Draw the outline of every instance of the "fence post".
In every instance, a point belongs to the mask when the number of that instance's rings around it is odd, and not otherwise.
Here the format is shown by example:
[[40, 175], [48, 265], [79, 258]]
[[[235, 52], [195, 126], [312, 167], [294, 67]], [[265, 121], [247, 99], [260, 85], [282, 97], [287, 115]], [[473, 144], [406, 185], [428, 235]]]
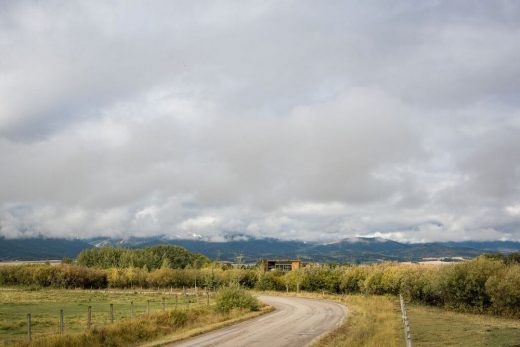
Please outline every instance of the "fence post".
[[399, 296], [403, 322], [404, 323], [404, 327], [405, 343], [406, 347], [412, 347], [412, 342], [411, 338], [410, 327], [406, 309], [404, 300], [401, 294]]
[[206, 288], [207, 303], [208, 308], [210, 305], [210, 301], [209, 292]]
[[114, 323], [114, 308], [112, 302], [110, 305], [110, 317], [111, 323]]
[[162, 301], [163, 311], [165, 310], [165, 297], [162, 297]]
[[178, 294], [175, 294], [175, 310], [177, 310], [178, 304]]
[[89, 331], [91, 328], [91, 315], [92, 307], [90, 306], [88, 306], [87, 321], [87, 327]]
[[63, 334], [64, 332], [64, 313], [63, 309], [60, 309], [60, 334]]
[[134, 305], [132, 300], [131, 303], [131, 310], [130, 315], [131, 321], [134, 317]]
[[150, 300], [147, 300], [147, 314], [149, 317], [150, 311]]
[[27, 315], [27, 320], [28, 326], [27, 324], [28, 329], [27, 332], [29, 341], [31, 341], [32, 337], [32, 328], [31, 315], [29, 312]]

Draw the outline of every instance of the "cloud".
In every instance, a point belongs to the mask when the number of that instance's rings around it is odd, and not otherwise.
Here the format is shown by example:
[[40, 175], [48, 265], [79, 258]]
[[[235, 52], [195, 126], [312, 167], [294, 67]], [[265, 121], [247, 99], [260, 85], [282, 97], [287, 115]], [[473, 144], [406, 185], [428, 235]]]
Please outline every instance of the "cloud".
[[506, 1], [493, 4], [399, 1], [392, 4], [333, 2], [319, 5], [311, 2], [203, 3], [158, 1], [152, 6], [130, 1], [122, 5], [99, 2], [20, 1], [0, 4], [0, 235], [17, 238], [38, 235], [71, 237], [160, 235], [225, 240], [227, 234], [312, 240], [330, 240], [359, 235], [374, 235], [409, 241], [480, 239], [520, 239], [519, 197], [520, 183], [520, 118], [518, 88], [520, 48], [515, 44], [520, 37], [519, 6]]

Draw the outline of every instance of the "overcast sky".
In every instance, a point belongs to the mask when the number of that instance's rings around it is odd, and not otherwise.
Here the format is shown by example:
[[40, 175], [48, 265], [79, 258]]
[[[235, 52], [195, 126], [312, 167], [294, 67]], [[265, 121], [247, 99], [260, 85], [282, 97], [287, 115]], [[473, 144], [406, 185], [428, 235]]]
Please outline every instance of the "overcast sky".
[[401, 241], [520, 239], [520, 2], [516, 1], [143, 1], [0, 1], [0, 235], [11, 238], [41, 235], [52, 237], [137, 236], [165, 235], [172, 238], [198, 238], [221, 240], [230, 235], [328, 241], [354, 236], [379, 236]]

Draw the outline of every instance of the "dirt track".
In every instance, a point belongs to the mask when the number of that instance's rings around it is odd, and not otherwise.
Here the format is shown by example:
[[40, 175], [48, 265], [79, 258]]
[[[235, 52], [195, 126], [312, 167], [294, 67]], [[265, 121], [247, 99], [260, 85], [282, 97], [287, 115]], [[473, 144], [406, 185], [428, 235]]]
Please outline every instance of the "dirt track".
[[277, 308], [274, 312], [259, 317], [254, 319], [221, 329], [170, 345], [177, 347], [198, 346], [233, 347], [246, 346], [250, 347], [259, 346], [275, 347], [286, 346], [302, 347], [308, 344], [319, 336], [336, 327], [346, 315], [346, 308], [340, 304], [328, 301], [291, 297], [260, 296], [259, 300]]

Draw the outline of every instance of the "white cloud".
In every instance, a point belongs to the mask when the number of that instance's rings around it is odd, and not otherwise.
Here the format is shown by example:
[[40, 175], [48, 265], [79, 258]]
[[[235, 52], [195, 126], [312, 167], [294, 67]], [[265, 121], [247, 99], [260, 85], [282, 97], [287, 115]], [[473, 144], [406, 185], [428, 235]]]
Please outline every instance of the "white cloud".
[[188, 219], [179, 224], [179, 229], [183, 231], [195, 231], [207, 229], [212, 229], [217, 225], [218, 221], [217, 217], [210, 216], [198, 216], [200, 217], [192, 218]]
[[507, 206], [505, 209], [508, 214], [512, 216], [520, 216], [520, 205], [515, 205], [513, 206]]
[[170, 237], [198, 237], [224, 241], [226, 235], [331, 240], [358, 235], [379, 235], [401, 240], [520, 239], [520, 222], [517, 211], [520, 188], [520, 107], [518, 96], [520, 45], [519, 5], [511, 3], [437, 2], [420, 3], [402, 0], [388, 5], [379, 3], [239, 2], [226, 4], [156, 1], [153, 5], [130, 1], [122, 5], [100, 2], [20, 1], [0, 4], [0, 235], [11, 237], [42, 235], [76, 237], [166, 235]]

